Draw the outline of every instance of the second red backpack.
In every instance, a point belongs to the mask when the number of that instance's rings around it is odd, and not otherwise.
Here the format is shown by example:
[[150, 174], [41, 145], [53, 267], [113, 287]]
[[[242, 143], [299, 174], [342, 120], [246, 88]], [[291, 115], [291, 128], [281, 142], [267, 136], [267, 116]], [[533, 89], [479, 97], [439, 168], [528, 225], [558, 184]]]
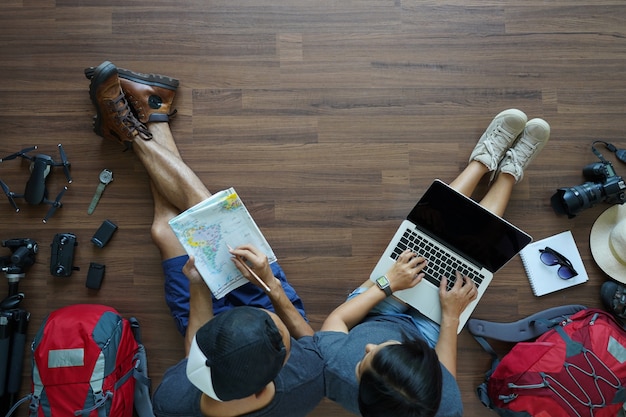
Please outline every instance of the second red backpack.
[[[482, 402], [502, 416], [527, 416], [550, 417], [589, 416], [600, 417], [617, 415], [626, 400], [626, 332], [611, 314], [598, 309], [583, 309], [563, 319], [533, 341], [517, 343], [501, 360], [494, 362], [494, 366], [487, 376], [486, 382], [477, 389]], [[482, 336], [503, 340], [499, 337], [483, 333]]]

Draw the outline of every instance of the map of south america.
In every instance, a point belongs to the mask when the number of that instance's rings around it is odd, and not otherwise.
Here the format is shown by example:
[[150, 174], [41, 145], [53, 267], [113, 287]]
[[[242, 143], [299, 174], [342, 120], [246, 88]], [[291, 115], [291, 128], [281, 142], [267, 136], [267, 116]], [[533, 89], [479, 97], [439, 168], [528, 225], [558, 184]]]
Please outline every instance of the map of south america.
[[189, 229], [182, 231], [183, 236], [189, 246], [195, 248], [205, 256], [199, 258], [204, 262], [213, 270], [219, 273], [223, 273], [223, 265], [217, 261], [220, 245], [223, 241], [221, 231], [221, 227], [218, 223], [213, 225], [190, 227]]

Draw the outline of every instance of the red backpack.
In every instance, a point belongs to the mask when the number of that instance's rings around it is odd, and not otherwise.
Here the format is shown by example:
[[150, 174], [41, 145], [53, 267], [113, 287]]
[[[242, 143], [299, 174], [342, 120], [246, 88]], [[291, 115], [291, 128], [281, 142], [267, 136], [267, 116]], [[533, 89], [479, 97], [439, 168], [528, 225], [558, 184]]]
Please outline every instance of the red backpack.
[[[626, 332], [611, 314], [601, 310], [585, 308], [581, 306], [565, 306], [541, 312], [515, 323], [495, 323], [472, 319], [468, 325], [470, 331], [484, 348], [495, 358], [492, 368], [487, 374], [485, 383], [478, 387], [477, 391], [482, 403], [502, 416], [524, 416], [553, 417], [587, 416], [591, 417], [616, 416], [626, 400]], [[508, 354], [499, 359], [484, 337], [513, 342], [530, 339], [538, 335], [535, 341], [517, 343]], [[554, 315], [568, 308], [573, 308], [568, 313]]]
[[113, 308], [95, 304], [76, 304], [58, 309], [47, 316], [32, 342], [32, 392], [20, 401], [9, 411], [8, 416], [22, 403], [30, 400], [30, 417], [65, 417], [69, 416], [92, 417], [132, 417], [134, 405], [140, 417], [153, 416], [150, 400], [145, 350], [140, 342], [138, 322], [133, 318], [125, 319]]

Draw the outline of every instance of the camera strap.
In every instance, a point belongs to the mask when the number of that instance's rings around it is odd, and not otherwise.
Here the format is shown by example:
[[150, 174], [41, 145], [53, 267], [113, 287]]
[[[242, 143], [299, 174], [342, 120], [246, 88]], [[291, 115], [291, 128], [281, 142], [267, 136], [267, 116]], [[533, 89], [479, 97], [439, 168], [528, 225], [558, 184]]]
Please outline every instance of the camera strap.
[[593, 153], [599, 158], [602, 163], [609, 163], [603, 156], [596, 148], [595, 145], [599, 143], [604, 145], [610, 152], [615, 153], [618, 160], [626, 164], [626, 149], [619, 149], [612, 144], [604, 141], [597, 140], [592, 143], [591, 149]]

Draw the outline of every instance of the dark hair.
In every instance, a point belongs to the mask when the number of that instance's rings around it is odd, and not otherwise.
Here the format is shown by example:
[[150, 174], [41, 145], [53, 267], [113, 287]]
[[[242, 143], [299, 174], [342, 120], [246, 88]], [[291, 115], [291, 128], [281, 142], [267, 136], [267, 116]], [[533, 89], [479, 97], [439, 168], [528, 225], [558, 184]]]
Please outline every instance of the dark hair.
[[431, 417], [435, 415], [440, 405], [442, 386], [442, 372], [436, 352], [420, 339], [397, 344], [388, 345], [381, 348], [372, 359], [371, 365], [361, 374], [358, 401], [360, 411], [363, 417], [381, 417], [385, 416], [404, 417]]

